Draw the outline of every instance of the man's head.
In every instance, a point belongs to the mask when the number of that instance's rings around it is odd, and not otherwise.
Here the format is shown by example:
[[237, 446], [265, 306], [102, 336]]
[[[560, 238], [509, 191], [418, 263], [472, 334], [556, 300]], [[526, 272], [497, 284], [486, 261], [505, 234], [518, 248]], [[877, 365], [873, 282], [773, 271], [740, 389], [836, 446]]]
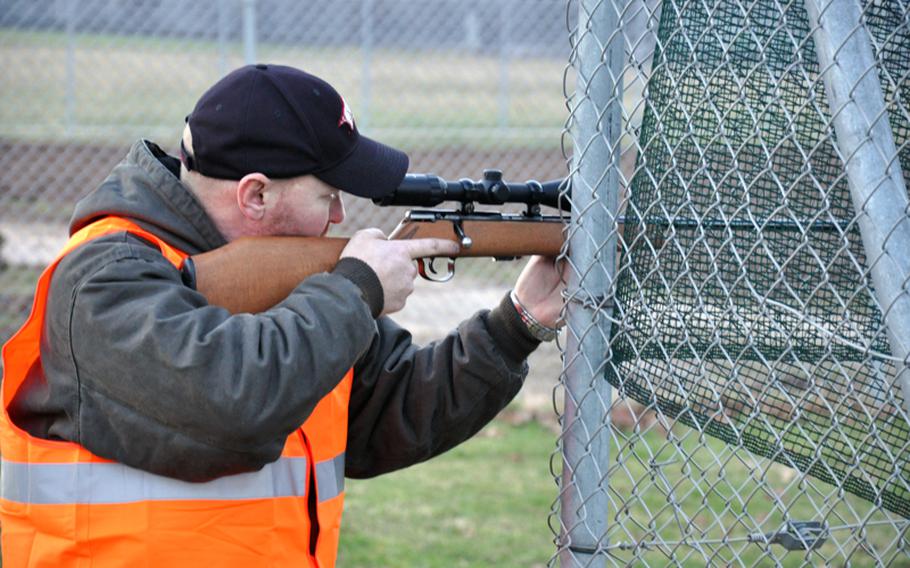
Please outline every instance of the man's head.
[[[325, 212], [326, 223], [340, 222], [344, 212], [338, 190], [362, 197], [377, 197], [388, 194], [399, 185], [407, 170], [408, 158], [404, 153], [360, 135], [349, 107], [333, 87], [323, 80], [294, 68], [274, 65], [256, 65], [241, 68], [229, 74], [204, 93], [188, 118], [181, 150], [186, 179], [229, 240], [241, 235], [257, 234], [315, 234], [313, 224], [319, 221], [304, 222], [305, 213], [296, 209], [337, 202]], [[276, 223], [278, 214], [285, 216], [284, 223]], [[323, 200], [329, 193], [332, 201]]]

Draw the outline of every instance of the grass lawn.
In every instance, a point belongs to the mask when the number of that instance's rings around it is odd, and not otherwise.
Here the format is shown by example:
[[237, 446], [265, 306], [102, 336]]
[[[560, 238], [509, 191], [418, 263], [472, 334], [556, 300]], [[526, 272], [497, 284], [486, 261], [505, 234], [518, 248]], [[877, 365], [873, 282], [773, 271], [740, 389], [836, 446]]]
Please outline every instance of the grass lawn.
[[[612, 550], [615, 565], [684, 566], [724, 565], [796, 567], [810, 565], [876, 566], [875, 555], [889, 566], [910, 566], [910, 555], [900, 550], [899, 519], [877, 512], [868, 514], [865, 527], [842, 527], [858, 512], [871, 510], [868, 503], [851, 495], [840, 497], [835, 489], [815, 480], [811, 485], [827, 497], [794, 482], [798, 474], [787, 468], [733, 450], [720, 440], [701, 437], [687, 427], [674, 428], [670, 442], [662, 431], [650, 429], [639, 437], [625, 431], [613, 439], [623, 447], [611, 449], [610, 493], [613, 504], [626, 503], [623, 511], [610, 510], [607, 524], [610, 544], [664, 541], [672, 552], [666, 549]], [[513, 424], [500, 419], [488, 426], [481, 434], [445, 455], [415, 467], [370, 480], [348, 480], [339, 565], [349, 567], [430, 567], [545, 566], [556, 550], [547, 520], [558, 489], [548, 467], [557, 435], [536, 422]], [[783, 516], [772, 495], [777, 494], [787, 504], [787, 515], [794, 520], [824, 519], [820, 509], [832, 508], [826, 519], [832, 529], [824, 546], [807, 556], [805, 551], [786, 551], [780, 546], [746, 542], [750, 533], [779, 526]], [[692, 457], [690, 462], [650, 469], [645, 465], [677, 444]], [[622, 455], [623, 465], [616, 468], [617, 455]], [[670, 545], [679, 538], [690, 544]], [[689, 518], [682, 528], [680, 518]]]
[[555, 550], [546, 519], [556, 495], [556, 485], [549, 472], [549, 459], [556, 440], [553, 433], [533, 421], [519, 426], [496, 420], [473, 439], [438, 458], [405, 470], [370, 480], [347, 480], [346, 485], [347, 499], [342, 528], [339, 565], [347, 567], [379, 567], [544, 566]]

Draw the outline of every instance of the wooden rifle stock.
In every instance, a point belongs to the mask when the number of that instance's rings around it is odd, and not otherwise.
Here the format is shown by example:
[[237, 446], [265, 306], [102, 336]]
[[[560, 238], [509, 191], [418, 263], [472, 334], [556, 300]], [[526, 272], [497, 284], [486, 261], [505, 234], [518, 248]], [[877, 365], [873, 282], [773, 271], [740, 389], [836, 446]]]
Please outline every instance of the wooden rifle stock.
[[[287, 297], [302, 280], [314, 274], [332, 270], [349, 239], [321, 237], [244, 237], [215, 250], [192, 256], [196, 274], [196, 287], [207, 299], [210, 304], [221, 306], [232, 313], [257, 313], [267, 310]], [[557, 256], [563, 245], [563, 222], [557, 217], [529, 218], [488, 214], [452, 216], [450, 212], [425, 211], [412, 213], [390, 234], [389, 239], [443, 238], [458, 242], [463, 246], [457, 257], [483, 257], [506, 258], [531, 255]], [[466, 236], [471, 241], [470, 246], [464, 246]]]
[[196, 275], [196, 289], [204, 295], [210, 304], [225, 308], [232, 313], [257, 313], [267, 310], [288, 296], [298, 283], [310, 275], [332, 270], [349, 239], [343, 238], [313, 237], [244, 237], [208, 252], [192, 256]]

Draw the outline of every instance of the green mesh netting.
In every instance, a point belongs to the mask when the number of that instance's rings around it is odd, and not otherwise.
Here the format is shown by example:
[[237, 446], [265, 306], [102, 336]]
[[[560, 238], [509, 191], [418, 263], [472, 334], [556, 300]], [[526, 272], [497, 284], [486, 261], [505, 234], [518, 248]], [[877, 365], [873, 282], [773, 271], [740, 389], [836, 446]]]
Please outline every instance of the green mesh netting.
[[[617, 310], [622, 324], [613, 326], [612, 363], [605, 374], [621, 396], [627, 396], [727, 442], [808, 473], [910, 518], [910, 466], [906, 457], [910, 432], [900, 391], [890, 385], [895, 373], [881, 316], [873, 292], [842, 162], [838, 155], [803, 2], [785, 5], [767, 0], [746, 5], [720, 0], [679, 4], [664, 1], [639, 141], [640, 149], [626, 210], [625, 247], [618, 274]], [[904, 0], [865, 5], [865, 21], [872, 35], [904, 177], [910, 181], [910, 9]]]

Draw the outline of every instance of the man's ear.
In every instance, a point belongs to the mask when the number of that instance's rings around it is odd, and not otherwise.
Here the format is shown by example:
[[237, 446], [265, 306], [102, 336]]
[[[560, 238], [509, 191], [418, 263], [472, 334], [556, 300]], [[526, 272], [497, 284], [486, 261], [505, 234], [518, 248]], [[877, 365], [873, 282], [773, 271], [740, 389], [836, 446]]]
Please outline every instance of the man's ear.
[[268, 177], [260, 173], [252, 173], [247, 175], [237, 182], [236, 192], [237, 204], [242, 214], [247, 218], [251, 220], [261, 220], [266, 212], [266, 205], [265, 194], [272, 182]]

